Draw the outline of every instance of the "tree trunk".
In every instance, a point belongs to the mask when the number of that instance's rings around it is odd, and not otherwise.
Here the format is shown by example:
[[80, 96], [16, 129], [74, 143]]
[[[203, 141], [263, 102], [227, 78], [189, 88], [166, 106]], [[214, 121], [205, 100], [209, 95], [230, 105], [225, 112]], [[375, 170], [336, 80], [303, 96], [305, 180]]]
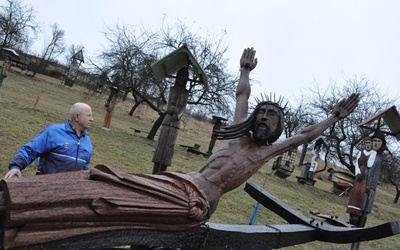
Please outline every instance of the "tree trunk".
[[398, 191], [397, 191], [394, 201], [394, 203], [398, 203], [399, 198], [400, 196], [400, 192]]
[[395, 185], [396, 189], [396, 197], [395, 195], [394, 203], [398, 203], [398, 201], [400, 197], [400, 189], [398, 185]]
[[128, 95], [130, 91], [129, 90], [125, 90], [123, 96], [122, 101], [125, 101], [127, 99], [127, 95]]
[[299, 166], [303, 165], [305, 157], [307, 151], [307, 147], [308, 145], [306, 142], [304, 145], [303, 143], [302, 151], [299, 162]]
[[135, 102], [134, 106], [132, 108], [129, 113], [130, 116], [132, 116], [137, 107], [143, 102]]
[[394, 186], [395, 186], [396, 190], [396, 197], [395, 195], [394, 203], [398, 203], [398, 201], [400, 197], [400, 189], [398, 184], [396, 184], [396, 183], [393, 179], [389, 178], [389, 182]]
[[327, 159], [329, 151], [328, 152], [329, 148], [327, 148], [324, 160], [324, 167], [322, 169], [315, 171], [315, 173], [319, 173], [325, 171], [327, 167], [328, 164]]

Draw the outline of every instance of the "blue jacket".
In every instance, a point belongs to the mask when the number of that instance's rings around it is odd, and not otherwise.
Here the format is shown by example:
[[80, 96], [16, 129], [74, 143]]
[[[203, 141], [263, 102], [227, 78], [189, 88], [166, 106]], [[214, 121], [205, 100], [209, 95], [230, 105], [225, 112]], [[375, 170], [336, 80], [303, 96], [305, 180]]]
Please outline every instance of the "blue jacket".
[[68, 121], [64, 123], [60, 124], [54, 124], [49, 126], [43, 130], [34, 138], [28, 143], [22, 146], [16, 154], [9, 165], [9, 169], [17, 168], [21, 170], [33, 162], [36, 158], [40, 157], [38, 168], [41, 174], [51, 174], [61, 172], [65, 172], [83, 170], [89, 169], [89, 164], [93, 150], [91, 141], [86, 129], [79, 138]]

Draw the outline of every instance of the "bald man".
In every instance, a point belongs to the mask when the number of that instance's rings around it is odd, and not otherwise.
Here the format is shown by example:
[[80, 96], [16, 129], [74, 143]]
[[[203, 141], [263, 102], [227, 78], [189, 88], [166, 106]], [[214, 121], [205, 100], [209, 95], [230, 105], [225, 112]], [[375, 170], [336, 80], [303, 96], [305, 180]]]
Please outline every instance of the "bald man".
[[24, 169], [36, 159], [40, 158], [37, 171], [37, 174], [49, 174], [82, 170], [88, 170], [93, 149], [91, 140], [87, 131], [93, 121], [92, 111], [90, 106], [85, 103], [75, 103], [71, 108], [69, 118], [66, 122], [59, 124], [53, 124], [47, 127], [43, 130], [34, 138], [29, 142], [21, 147], [16, 154], [9, 165], [9, 170], [5, 177], [7, 179], [16, 176], [21, 177], [21, 171]]

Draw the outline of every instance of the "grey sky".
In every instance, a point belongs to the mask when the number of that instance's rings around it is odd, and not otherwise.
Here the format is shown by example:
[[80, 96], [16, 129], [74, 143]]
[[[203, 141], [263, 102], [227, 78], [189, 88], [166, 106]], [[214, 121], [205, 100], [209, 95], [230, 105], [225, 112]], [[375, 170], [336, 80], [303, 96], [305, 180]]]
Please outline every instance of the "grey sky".
[[[324, 88], [332, 81], [344, 83], [343, 76], [354, 77], [364, 77], [375, 82], [382, 93], [389, 93], [396, 98], [399, 93], [400, 59], [400, 1], [392, 0], [274, 0], [243, 1], [231, 0], [204, 0], [200, 1], [160, 0], [68, 0], [24, 0], [26, 4], [31, 4], [38, 13], [38, 20], [49, 34], [51, 24], [56, 23], [65, 31], [67, 44], [84, 45], [86, 55], [92, 56], [99, 52], [106, 43], [102, 33], [105, 25], [112, 26], [117, 23], [149, 28], [155, 30], [161, 27], [163, 17], [170, 25], [175, 24], [177, 20], [183, 21], [196, 32], [201, 32], [219, 35], [222, 29], [227, 31], [226, 41], [230, 47], [228, 55], [231, 59], [232, 72], [238, 72], [240, 55], [245, 47], [255, 47], [259, 63], [251, 77], [260, 82], [253, 88], [253, 96], [259, 96], [259, 92], [272, 93], [285, 96], [293, 105], [302, 92], [318, 83]], [[43, 34], [35, 46], [39, 48], [43, 47]]]

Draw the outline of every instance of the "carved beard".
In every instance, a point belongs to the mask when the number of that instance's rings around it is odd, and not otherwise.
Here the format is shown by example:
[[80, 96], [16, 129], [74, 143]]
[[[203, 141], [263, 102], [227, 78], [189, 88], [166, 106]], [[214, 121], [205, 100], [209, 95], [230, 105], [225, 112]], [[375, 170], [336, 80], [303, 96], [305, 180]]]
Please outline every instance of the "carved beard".
[[268, 139], [275, 133], [275, 130], [270, 130], [270, 128], [264, 124], [257, 124], [253, 129], [253, 140], [258, 144], [266, 144], [268, 143]]

